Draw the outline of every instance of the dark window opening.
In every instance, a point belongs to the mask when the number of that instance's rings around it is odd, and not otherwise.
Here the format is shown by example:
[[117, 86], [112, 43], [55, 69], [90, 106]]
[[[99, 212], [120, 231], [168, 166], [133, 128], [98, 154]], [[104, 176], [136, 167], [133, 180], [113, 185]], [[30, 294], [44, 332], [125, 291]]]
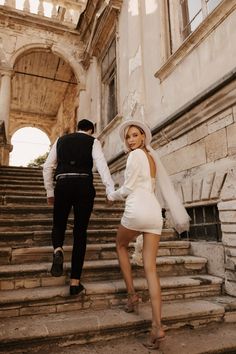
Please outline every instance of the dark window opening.
[[217, 205], [213, 205], [199, 206], [195, 207], [191, 207], [187, 208], [187, 212], [191, 218], [190, 224], [190, 228], [189, 232], [185, 232], [181, 234], [181, 238], [198, 241], [197, 240], [215, 241], [219, 242], [222, 240], [221, 225], [219, 218], [219, 214], [218, 210]]
[[103, 84], [102, 91], [102, 127], [105, 127], [117, 114], [117, 85], [116, 62], [116, 42], [114, 38], [102, 60], [101, 64], [102, 86]]

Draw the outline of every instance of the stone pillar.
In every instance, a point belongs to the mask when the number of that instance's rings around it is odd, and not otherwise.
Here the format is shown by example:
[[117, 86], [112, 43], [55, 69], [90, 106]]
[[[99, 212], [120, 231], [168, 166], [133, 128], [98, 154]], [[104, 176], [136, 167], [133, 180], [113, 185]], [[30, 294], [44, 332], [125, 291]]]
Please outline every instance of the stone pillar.
[[0, 122], [3, 121], [4, 123], [6, 139], [6, 142], [1, 142], [1, 165], [8, 165], [9, 163], [9, 154], [12, 149], [12, 147], [9, 143], [9, 121], [10, 111], [11, 89], [11, 81], [12, 71], [4, 71], [0, 72], [1, 77], [0, 88]]
[[1, 72], [0, 73], [1, 77], [0, 90], [0, 108], [1, 106], [0, 113], [0, 120], [4, 121], [5, 125], [6, 136], [8, 140], [8, 133], [9, 119], [10, 109], [11, 89], [11, 80], [12, 72], [10, 71], [3, 72], [5, 71]]
[[4, 121], [0, 121], [0, 166], [3, 165], [8, 165], [9, 163], [9, 153], [10, 153], [12, 149], [12, 145], [8, 144], [7, 141], [5, 131], [5, 125]]
[[234, 296], [236, 296], [236, 186], [235, 182], [236, 176], [236, 167], [228, 171], [227, 177], [221, 192], [221, 201], [218, 205], [222, 231], [222, 242], [224, 246], [225, 252], [225, 289], [227, 294]]

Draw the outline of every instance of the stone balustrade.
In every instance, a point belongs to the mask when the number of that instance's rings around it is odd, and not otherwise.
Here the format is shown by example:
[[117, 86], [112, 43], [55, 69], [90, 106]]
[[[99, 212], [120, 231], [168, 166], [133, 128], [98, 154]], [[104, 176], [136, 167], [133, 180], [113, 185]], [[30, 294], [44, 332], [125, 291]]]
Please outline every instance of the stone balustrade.
[[36, 15], [43, 17], [49, 18], [53, 21], [67, 26], [71, 28], [76, 28], [79, 18], [81, 14], [84, 10], [87, 4], [87, 0], [46, 0], [48, 1], [40, 0], [0, 0], [0, 5], [7, 7], [13, 10], [21, 11], [25, 13]]

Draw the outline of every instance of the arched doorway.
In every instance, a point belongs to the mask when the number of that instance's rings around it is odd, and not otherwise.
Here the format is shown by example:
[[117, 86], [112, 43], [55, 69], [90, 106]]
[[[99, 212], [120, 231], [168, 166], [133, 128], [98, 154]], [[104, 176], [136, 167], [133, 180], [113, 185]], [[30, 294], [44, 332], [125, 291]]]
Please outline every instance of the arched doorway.
[[14, 76], [12, 79], [12, 90], [9, 131], [10, 136], [18, 129], [24, 126], [33, 126], [44, 130], [48, 135], [51, 142], [54, 142], [56, 138], [65, 132], [73, 132], [76, 126], [77, 88], [77, 81], [74, 73], [71, 67], [65, 60], [51, 52], [49, 49], [36, 49], [34, 48], [22, 53], [17, 58], [14, 65]]
[[43, 155], [48, 152], [51, 144], [49, 139], [46, 133], [39, 129], [30, 127], [26, 127], [18, 130], [14, 133], [11, 140], [11, 144], [13, 145], [13, 149], [10, 155], [10, 166], [26, 166], [32, 161], [36, 158]]

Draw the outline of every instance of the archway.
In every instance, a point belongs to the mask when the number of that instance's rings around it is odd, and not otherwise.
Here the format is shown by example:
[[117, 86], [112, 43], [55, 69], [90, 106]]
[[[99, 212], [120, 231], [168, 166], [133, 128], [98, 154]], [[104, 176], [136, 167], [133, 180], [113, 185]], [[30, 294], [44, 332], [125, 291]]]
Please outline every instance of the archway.
[[74, 132], [76, 125], [76, 117], [75, 110], [77, 103], [77, 81], [73, 71], [70, 65], [57, 55], [53, 54], [50, 50], [34, 48], [20, 54], [17, 58], [14, 65], [14, 76], [12, 80], [12, 93], [9, 130], [10, 136], [18, 129], [24, 126], [32, 126], [40, 128], [47, 132], [51, 141], [52, 142], [66, 131]]
[[11, 140], [11, 144], [13, 145], [13, 149], [10, 155], [10, 166], [26, 166], [32, 161], [36, 158], [48, 152], [50, 147], [50, 141], [46, 133], [41, 130], [37, 128], [30, 127], [26, 127], [18, 130], [14, 133]]

